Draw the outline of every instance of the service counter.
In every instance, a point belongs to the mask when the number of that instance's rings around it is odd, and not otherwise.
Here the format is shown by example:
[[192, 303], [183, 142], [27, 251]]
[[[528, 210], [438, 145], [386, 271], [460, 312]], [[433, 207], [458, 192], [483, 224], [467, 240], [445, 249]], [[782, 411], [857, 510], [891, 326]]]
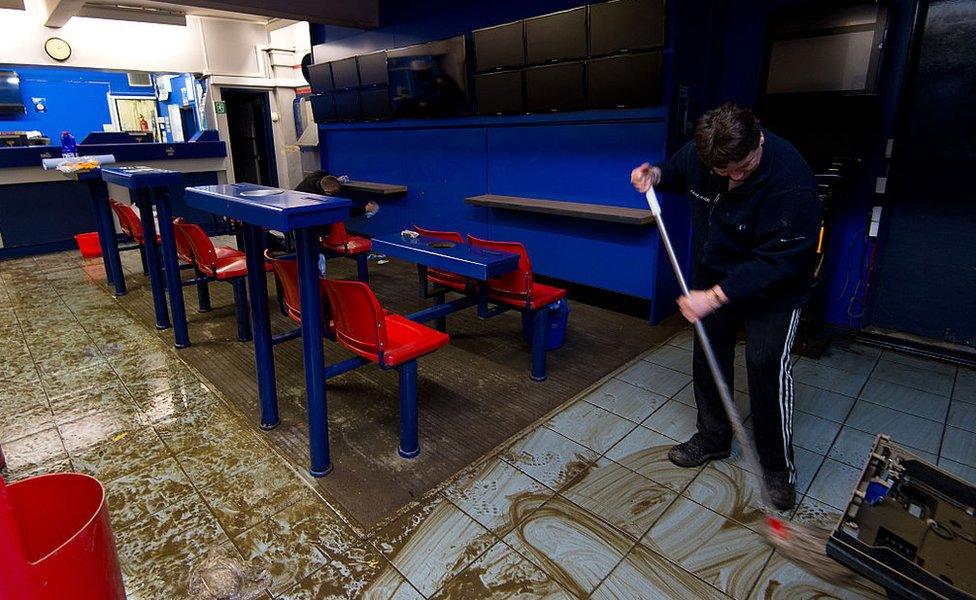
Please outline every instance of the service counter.
[[[86, 184], [66, 178], [56, 170], [44, 170], [40, 162], [46, 158], [60, 158], [61, 152], [57, 145], [15, 148], [0, 148], [0, 259], [69, 249], [74, 246], [74, 234], [95, 231], [91, 198]], [[182, 172], [185, 186], [212, 185], [227, 182], [228, 157], [224, 141], [198, 141], [172, 144], [137, 143], [79, 144], [78, 151], [79, 156], [111, 154], [116, 157], [116, 166], [139, 165]], [[212, 215], [181, 205], [173, 205], [174, 214], [201, 224], [213, 234], [221, 225]], [[128, 191], [109, 183], [109, 196], [123, 200], [128, 200]]]

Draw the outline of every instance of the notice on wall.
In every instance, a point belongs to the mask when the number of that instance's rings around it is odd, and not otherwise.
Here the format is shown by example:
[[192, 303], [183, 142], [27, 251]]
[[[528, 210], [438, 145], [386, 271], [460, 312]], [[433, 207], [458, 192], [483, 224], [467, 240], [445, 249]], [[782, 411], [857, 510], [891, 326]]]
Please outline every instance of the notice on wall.
[[214, 102], [215, 113], [219, 115], [222, 114], [226, 114], [226, 105], [225, 101], [218, 100]]

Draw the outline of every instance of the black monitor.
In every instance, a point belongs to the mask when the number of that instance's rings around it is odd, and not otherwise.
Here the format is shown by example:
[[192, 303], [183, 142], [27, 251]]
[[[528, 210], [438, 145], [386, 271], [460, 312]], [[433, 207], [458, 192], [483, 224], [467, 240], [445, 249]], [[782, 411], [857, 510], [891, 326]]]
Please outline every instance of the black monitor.
[[384, 85], [388, 84], [387, 60], [387, 53], [382, 51], [356, 57], [357, 58], [359, 73], [360, 85], [366, 87], [376, 85]]
[[544, 112], [579, 109], [584, 107], [584, 62], [571, 62], [530, 68], [525, 70], [526, 92], [526, 101], [528, 110], [535, 112]]
[[633, 54], [626, 54], [587, 60], [588, 106], [595, 108], [609, 108], [660, 105], [662, 101], [662, 52], [658, 50]]
[[334, 90], [333, 78], [330, 63], [319, 63], [308, 66], [309, 78], [309, 82], [314, 93], [318, 93], [329, 92]]
[[587, 52], [586, 6], [525, 20], [526, 60], [527, 64], [540, 64], [556, 61], [586, 58]]
[[520, 113], [525, 111], [522, 71], [506, 71], [479, 75], [475, 75], [475, 85], [477, 105], [479, 114], [487, 115]]
[[337, 120], [342, 121], [356, 121], [362, 119], [362, 114], [359, 93], [356, 89], [347, 91], [342, 91], [334, 93], [334, 99], [336, 110]]
[[451, 38], [388, 51], [388, 66], [390, 78], [391, 97], [395, 115], [402, 117], [424, 117], [461, 115], [470, 113], [467, 85], [465, 36]]
[[384, 119], [392, 117], [392, 111], [389, 93], [389, 89], [386, 85], [376, 87], [360, 89], [360, 99], [364, 118], [372, 120]]
[[333, 78], [335, 89], [345, 89], [356, 88], [360, 86], [356, 57], [353, 57], [336, 61], [331, 63]]
[[476, 72], [485, 72], [505, 68], [519, 67], [525, 65], [524, 27], [521, 21], [473, 31], [473, 37], [476, 67]]
[[590, 55], [599, 56], [621, 52], [659, 47], [664, 46], [665, 26], [664, 0], [615, 0], [610, 2], [590, 5]]
[[16, 71], [0, 70], [0, 114], [24, 114], [26, 111], [21, 92], [20, 85], [20, 79]]
[[335, 107], [332, 93], [326, 93], [324, 94], [314, 94], [310, 96], [310, 100], [312, 108], [314, 123], [328, 123], [336, 121]]

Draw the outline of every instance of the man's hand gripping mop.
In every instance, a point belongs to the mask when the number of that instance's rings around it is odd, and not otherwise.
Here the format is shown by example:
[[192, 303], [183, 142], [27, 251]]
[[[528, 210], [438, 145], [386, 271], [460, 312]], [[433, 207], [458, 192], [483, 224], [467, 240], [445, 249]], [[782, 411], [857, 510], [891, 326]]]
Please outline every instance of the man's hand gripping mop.
[[[837, 584], [843, 584], [853, 580], [854, 575], [850, 570], [826, 555], [826, 546], [829, 532], [783, 520], [769, 514], [765, 520], [764, 537], [767, 543], [787, 558], [814, 575]], [[749, 470], [758, 480], [763, 500], [767, 505], [771, 504], [761, 465], [750, 435], [744, 427], [701, 320], [697, 320], [693, 325], [725, 410], [731, 423], [735, 437], [740, 445]], [[648, 205], [655, 219], [662, 243], [666, 251], [683, 295], [688, 296], [689, 290], [667, 232], [660, 205], [652, 185], [645, 194]]]

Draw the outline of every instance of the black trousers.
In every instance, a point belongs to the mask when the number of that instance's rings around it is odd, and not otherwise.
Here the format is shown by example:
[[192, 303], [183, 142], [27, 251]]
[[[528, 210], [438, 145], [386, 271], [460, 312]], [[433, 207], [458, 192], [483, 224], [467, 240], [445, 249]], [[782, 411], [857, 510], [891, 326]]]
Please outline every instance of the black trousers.
[[[791, 480], [796, 480], [792, 442], [793, 389], [791, 350], [799, 319], [799, 310], [768, 312], [752, 310], [744, 313], [725, 306], [704, 319], [703, 323], [714, 348], [716, 357], [730, 390], [734, 389], [734, 360], [738, 329], [744, 324], [746, 332], [746, 360], [754, 437], [762, 466], [765, 471], [789, 471]], [[703, 352], [696, 336], [693, 363], [694, 390], [698, 413], [697, 424], [699, 433], [715, 448], [726, 449], [731, 445], [733, 433]]]

